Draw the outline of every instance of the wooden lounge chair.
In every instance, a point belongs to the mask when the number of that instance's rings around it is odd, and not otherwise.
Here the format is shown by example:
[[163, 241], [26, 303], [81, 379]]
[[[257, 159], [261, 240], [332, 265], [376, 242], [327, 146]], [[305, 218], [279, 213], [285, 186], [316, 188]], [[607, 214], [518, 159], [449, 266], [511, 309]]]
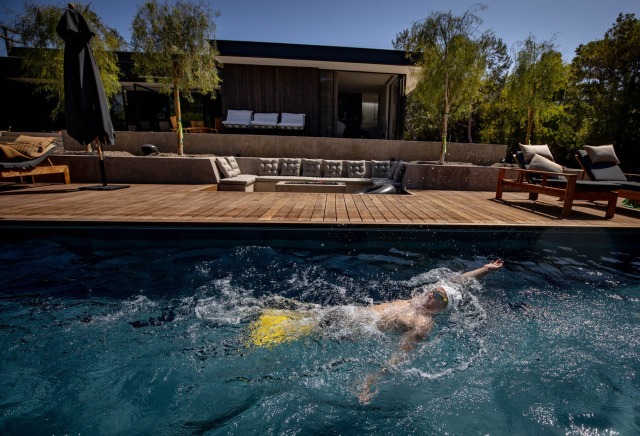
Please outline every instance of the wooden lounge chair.
[[623, 173], [617, 162], [617, 158], [602, 162], [594, 163], [586, 150], [578, 150], [576, 157], [580, 165], [591, 180], [599, 182], [612, 182], [620, 185], [620, 189], [618, 192], [619, 197], [626, 198], [631, 200], [640, 201], [640, 175], [634, 174]]
[[[574, 200], [583, 200], [594, 201], [599, 200], [608, 201], [605, 215], [607, 219], [613, 218], [617, 202], [619, 185], [611, 183], [577, 180], [577, 174], [567, 174], [559, 172], [545, 171], [527, 168], [509, 169], [518, 173], [517, 179], [506, 179], [506, 168], [500, 168], [499, 171], [496, 192], [496, 199], [501, 199], [505, 187], [530, 193], [529, 200], [537, 200], [539, 194], [554, 196], [563, 201], [561, 217], [570, 217]], [[516, 157], [516, 161], [522, 160]]]
[[[53, 165], [49, 158], [49, 156], [57, 146], [53, 137], [33, 137], [24, 135], [20, 135], [14, 142], [9, 142], [4, 144], [0, 144], [0, 179], [13, 178], [17, 178], [22, 184], [24, 181], [23, 177], [30, 177], [32, 181], [34, 176], [53, 174], [62, 174], [65, 185], [70, 183], [69, 171], [67, 165]], [[46, 162], [49, 165], [40, 165]]]

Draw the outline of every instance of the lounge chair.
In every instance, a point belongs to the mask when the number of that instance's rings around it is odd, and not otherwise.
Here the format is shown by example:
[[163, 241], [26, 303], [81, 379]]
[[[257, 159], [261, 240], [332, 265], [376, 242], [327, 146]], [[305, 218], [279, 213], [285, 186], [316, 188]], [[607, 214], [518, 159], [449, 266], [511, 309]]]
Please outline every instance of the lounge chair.
[[591, 180], [599, 182], [612, 182], [620, 185], [621, 189], [618, 192], [619, 197], [626, 198], [631, 200], [640, 201], [640, 182], [629, 180], [633, 178], [640, 180], [640, 175], [630, 174], [624, 174], [619, 165], [612, 146], [610, 152], [614, 154], [602, 152], [610, 150], [601, 149], [592, 154], [596, 157], [597, 163], [593, 163], [588, 151], [593, 150], [597, 147], [593, 147], [586, 150], [578, 150], [576, 157], [580, 165]]
[[[49, 155], [53, 152], [57, 145], [54, 137], [33, 137], [24, 135], [20, 135], [14, 142], [9, 142], [4, 144], [0, 144], [0, 178], [17, 178], [23, 183], [23, 177], [28, 176], [33, 180], [33, 176], [59, 173], [63, 174], [64, 184], [69, 184], [70, 180], [68, 166], [64, 165], [53, 165], [49, 159]], [[49, 165], [40, 166], [45, 160]]]
[[283, 113], [281, 115], [281, 121], [277, 125], [278, 129], [293, 130], [304, 130], [305, 122], [305, 114]]
[[251, 126], [255, 128], [266, 129], [275, 129], [278, 125], [278, 117], [279, 117], [278, 113], [255, 113], [252, 121], [251, 122]]
[[225, 128], [251, 128], [251, 124], [253, 112], [248, 110], [233, 110], [229, 109], [227, 115], [227, 119], [224, 121], [222, 123]]
[[[509, 169], [518, 173], [517, 179], [505, 179], [506, 168], [499, 168], [498, 181], [496, 192], [496, 199], [501, 199], [505, 187], [530, 193], [529, 200], [537, 200], [539, 194], [554, 196], [563, 200], [562, 217], [570, 217], [574, 200], [585, 200], [590, 201], [603, 200], [608, 202], [604, 218], [613, 218], [617, 202], [619, 185], [614, 183], [596, 182], [591, 181], [577, 180], [577, 174], [568, 174], [562, 173], [562, 167], [550, 160], [537, 154], [529, 163], [522, 164], [520, 169]], [[524, 156], [515, 156], [517, 162], [524, 162]]]

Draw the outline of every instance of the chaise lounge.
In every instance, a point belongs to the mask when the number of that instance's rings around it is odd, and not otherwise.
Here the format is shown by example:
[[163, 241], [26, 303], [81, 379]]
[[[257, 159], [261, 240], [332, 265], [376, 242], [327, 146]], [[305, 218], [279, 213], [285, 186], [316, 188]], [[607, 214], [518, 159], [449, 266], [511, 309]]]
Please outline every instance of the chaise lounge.
[[514, 179], [506, 179], [506, 168], [499, 168], [498, 181], [496, 192], [496, 199], [501, 199], [505, 188], [510, 188], [519, 191], [530, 192], [529, 199], [536, 201], [539, 194], [557, 197], [563, 202], [561, 217], [570, 217], [574, 200], [585, 200], [590, 201], [603, 200], [607, 202], [605, 218], [609, 219], [614, 217], [620, 185], [614, 183], [577, 180], [577, 174], [571, 174], [563, 173], [563, 168], [551, 160], [552, 156], [547, 146], [521, 146], [523, 151], [516, 153], [515, 160], [520, 163], [521, 168], [510, 170], [518, 172], [518, 177]]
[[[70, 181], [69, 171], [67, 165], [53, 165], [49, 159], [49, 155], [53, 152], [57, 145], [54, 137], [33, 137], [25, 135], [20, 135], [15, 141], [4, 144], [0, 144], [0, 178], [4, 179], [9, 178], [18, 178], [22, 184], [24, 177], [31, 177], [32, 181], [34, 176], [53, 174], [62, 174], [64, 183], [69, 185]], [[45, 162], [49, 165], [40, 165]]]
[[604, 146], [585, 146], [585, 150], [578, 150], [576, 157], [580, 165], [591, 180], [598, 182], [611, 182], [620, 185], [618, 193], [619, 197], [626, 198], [631, 200], [640, 201], [640, 182], [628, 179], [633, 178], [640, 180], [640, 175], [628, 174], [623, 173], [620, 167], [612, 145], [606, 145]]

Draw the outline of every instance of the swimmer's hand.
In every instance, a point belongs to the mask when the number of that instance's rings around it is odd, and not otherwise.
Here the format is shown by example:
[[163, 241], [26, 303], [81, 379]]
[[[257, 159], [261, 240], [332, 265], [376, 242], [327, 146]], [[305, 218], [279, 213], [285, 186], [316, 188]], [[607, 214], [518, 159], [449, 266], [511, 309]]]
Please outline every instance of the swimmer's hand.
[[478, 278], [492, 271], [500, 269], [504, 264], [503, 259], [496, 259], [480, 268], [472, 271], [467, 272], [462, 275], [463, 278]]
[[495, 270], [499, 269], [504, 265], [504, 261], [501, 259], [497, 259], [485, 265], [484, 267], [490, 270]]

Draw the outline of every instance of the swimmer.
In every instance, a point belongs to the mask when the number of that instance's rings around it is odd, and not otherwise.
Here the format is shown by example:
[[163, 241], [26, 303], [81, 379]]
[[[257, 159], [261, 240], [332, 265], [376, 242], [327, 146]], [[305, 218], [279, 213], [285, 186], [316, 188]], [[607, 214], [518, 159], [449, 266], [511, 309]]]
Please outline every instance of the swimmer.
[[[377, 392], [377, 389], [372, 391], [373, 384], [390, 369], [406, 360], [410, 351], [414, 349], [419, 342], [426, 339], [433, 327], [433, 316], [445, 310], [450, 302], [445, 288], [438, 287], [425, 293], [416, 296], [408, 300], [397, 300], [392, 302], [377, 304], [366, 308], [379, 316], [377, 325], [380, 330], [402, 332], [404, 334], [400, 342], [399, 349], [380, 371], [366, 377], [361, 385], [358, 396], [361, 403], [368, 404]], [[476, 279], [503, 267], [503, 262], [500, 258], [478, 269], [461, 274], [463, 279]]]
[[[362, 384], [358, 397], [361, 403], [368, 403], [377, 392], [371, 389], [376, 380], [392, 368], [406, 360], [410, 351], [414, 349], [419, 342], [426, 339], [433, 327], [433, 316], [447, 309], [450, 303], [447, 291], [441, 287], [436, 288], [417, 295], [410, 299], [381, 303], [363, 307], [344, 306], [331, 308], [320, 316], [313, 310], [301, 310], [295, 307], [297, 303], [288, 301], [295, 306], [286, 310], [276, 309], [269, 309], [263, 312], [259, 318], [253, 322], [250, 328], [249, 342], [254, 346], [269, 347], [295, 340], [313, 332], [321, 330], [333, 324], [339, 324], [345, 317], [354, 316], [358, 319], [365, 319], [374, 323], [379, 330], [403, 333], [398, 350], [380, 371], [366, 377]], [[475, 270], [460, 275], [463, 280], [480, 278], [490, 272], [499, 269], [503, 266], [503, 260], [497, 259]]]

